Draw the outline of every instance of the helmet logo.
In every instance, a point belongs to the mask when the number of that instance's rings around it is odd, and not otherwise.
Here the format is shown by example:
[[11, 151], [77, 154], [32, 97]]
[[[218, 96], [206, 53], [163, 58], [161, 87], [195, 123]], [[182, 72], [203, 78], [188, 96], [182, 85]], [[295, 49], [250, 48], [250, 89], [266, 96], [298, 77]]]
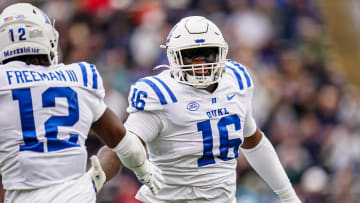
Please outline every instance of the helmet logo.
[[4, 18], [4, 21], [5, 23], [13, 20], [13, 16], [8, 17]]
[[204, 43], [205, 41], [205, 39], [195, 39], [195, 43]]
[[190, 111], [197, 111], [199, 108], [200, 104], [194, 101], [191, 102], [187, 105], [187, 109]]
[[25, 19], [25, 16], [21, 14], [20, 14], [16, 16], [15, 17], [16, 20], [20, 20]]

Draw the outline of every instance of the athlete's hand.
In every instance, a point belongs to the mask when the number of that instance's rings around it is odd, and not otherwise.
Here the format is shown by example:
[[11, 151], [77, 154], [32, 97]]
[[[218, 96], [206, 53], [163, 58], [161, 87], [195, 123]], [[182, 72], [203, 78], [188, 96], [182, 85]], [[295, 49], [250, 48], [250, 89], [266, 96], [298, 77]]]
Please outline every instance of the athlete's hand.
[[157, 195], [162, 188], [164, 181], [164, 179], [161, 173], [161, 170], [146, 159], [143, 165], [139, 167], [133, 169], [135, 173], [138, 180], [149, 188], [153, 194], [153, 195]]
[[94, 155], [90, 158], [91, 162], [91, 167], [87, 173], [87, 175], [89, 175], [91, 179], [96, 193], [98, 193], [102, 188], [106, 180], [106, 176], [103, 170], [97, 157], [97, 156]]

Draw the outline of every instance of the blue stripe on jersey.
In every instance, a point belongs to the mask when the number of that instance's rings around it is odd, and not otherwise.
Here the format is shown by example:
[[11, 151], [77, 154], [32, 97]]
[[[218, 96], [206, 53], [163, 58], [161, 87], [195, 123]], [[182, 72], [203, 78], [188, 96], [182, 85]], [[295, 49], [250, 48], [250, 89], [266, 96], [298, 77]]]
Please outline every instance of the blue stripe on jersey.
[[241, 90], [243, 90], [244, 87], [243, 86], [242, 78], [241, 77], [237, 70], [233, 68], [230, 66], [226, 65], [226, 68], [230, 69], [231, 70], [232, 70], [236, 77], [237, 78], [240, 89]]
[[144, 82], [148, 84], [154, 91], [158, 97], [160, 101], [161, 105], [163, 105], [167, 104], [167, 102], [164, 96], [161, 91], [156, 85], [156, 84], [152, 82], [152, 81], [148, 79], [143, 78], [138, 81], [140, 82]]
[[82, 63], [78, 63], [78, 64], [80, 67], [82, 72], [83, 78], [83, 82], [85, 87], [87, 87], [87, 74], [85, 65]]
[[249, 76], [247, 72], [246, 72], [244, 67], [243, 67], [239, 64], [233, 61], [228, 61], [240, 69], [243, 73], [246, 79], [247, 83], [247, 87], [251, 87], [251, 81]]
[[151, 78], [153, 78], [160, 82], [162, 85], [167, 91], [173, 102], [176, 103], [177, 101], [177, 99], [171, 90], [168, 86], [167, 84], [157, 77], [155, 76], [153, 77]]
[[97, 89], [98, 85], [97, 84], [97, 78], [98, 76], [94, 66], [94, 64], [90, 64], [90, 67], [92, 71], [93, 75], [93, 87], [91, 88], [96, 89]]

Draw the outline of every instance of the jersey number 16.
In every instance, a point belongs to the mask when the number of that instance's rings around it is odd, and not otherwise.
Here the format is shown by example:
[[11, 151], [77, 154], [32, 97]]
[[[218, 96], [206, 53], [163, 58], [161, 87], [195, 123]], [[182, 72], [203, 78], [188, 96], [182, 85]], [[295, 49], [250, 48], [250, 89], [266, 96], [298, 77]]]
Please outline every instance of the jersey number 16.
[[[228, 139], [228, 134], [227, 125], [234, 125], [236, 131], [240, 130], [241, 126], [240, 119], [238, 115], [234, 114], [235, 115], [229, 115], [221, 118], [217, 123], [217, 127], [219, 132], [220, 140], [220, 145], [219, 149], [220, 153], [218, 157], [219, 158], [224, 161], [232, 160], [233, 158], [227, 157], [229, 148], [234, 148], [234, 157], [238, 157], [238, 153], [239, 147], [242, 142], [240, 138]], [[203, 143], [203, 149], [204, 147], [203, 155], [198, 161], [198, 165], [199, 167], [215, 163], [215, 161], [212, 149], [213, 149], [213, 141], [212, 130], [210, 120], [206, 120], [198, 123], [197, 124], [198, 131], [202, 131]]]

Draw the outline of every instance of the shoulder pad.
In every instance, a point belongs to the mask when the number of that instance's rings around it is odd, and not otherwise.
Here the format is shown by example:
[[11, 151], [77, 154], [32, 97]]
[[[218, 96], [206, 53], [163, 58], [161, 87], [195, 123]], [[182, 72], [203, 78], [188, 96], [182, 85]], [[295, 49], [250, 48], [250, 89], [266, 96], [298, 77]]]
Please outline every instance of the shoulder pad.
[[225, 63], [226, 67], [226, 72], [230, 74], [234, 77], [236, 78], [237, 83], [240, 90], [243, 90], [254, 87], [253, 86], [253, 82], [245, 66], [234, 61], [229, 60]]
[[177, 99], [172, 90], [170, 86], [165, 83], [164, 80], [157, 76], [150, 76], [152, 77], [147, 77], [139, 79], [138, 81], [131, 86], [131, 88], [128, 99], [129, 105], [128, 110], [127, 108], [128, 113], [139, 111], [152, 111], [163, 110], [164, 106], [170, 103], [176, 103]]

